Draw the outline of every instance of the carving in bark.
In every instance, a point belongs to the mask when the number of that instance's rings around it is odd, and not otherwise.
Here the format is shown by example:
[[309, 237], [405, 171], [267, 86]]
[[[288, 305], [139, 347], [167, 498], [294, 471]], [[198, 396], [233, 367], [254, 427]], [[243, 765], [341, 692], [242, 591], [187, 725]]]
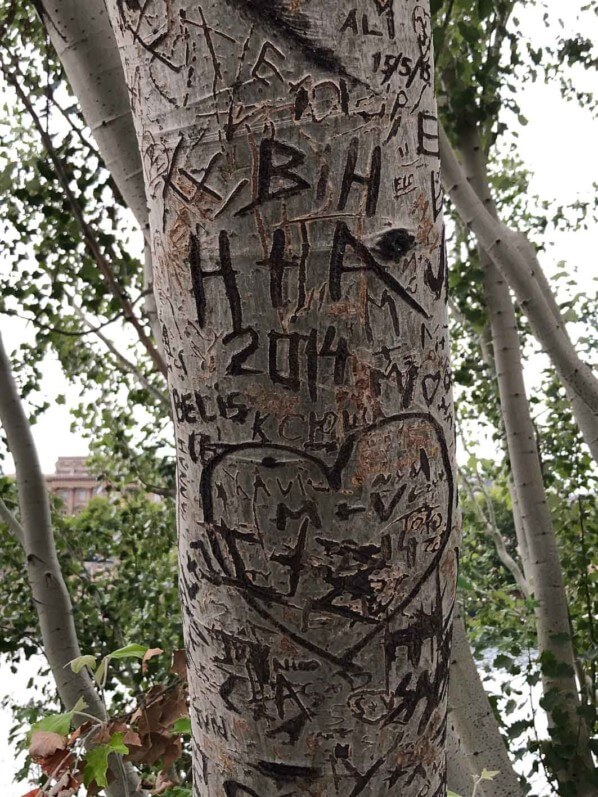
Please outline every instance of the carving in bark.
[[412, 0], [359, 0], [353, 3], [169, 0], [114, 0], [108, 4], [124, 64], [139, 139], [149, 205], [155, 287], [168, 367], [177, 442], [180, 572], [188, 660], [196, 795], [265, 797], [272, 794], [444, 795], [446, 787], [446, 702], [456, 570], [454, 430], [446, 314], [447, 273], [443, 229], [429, 8]]

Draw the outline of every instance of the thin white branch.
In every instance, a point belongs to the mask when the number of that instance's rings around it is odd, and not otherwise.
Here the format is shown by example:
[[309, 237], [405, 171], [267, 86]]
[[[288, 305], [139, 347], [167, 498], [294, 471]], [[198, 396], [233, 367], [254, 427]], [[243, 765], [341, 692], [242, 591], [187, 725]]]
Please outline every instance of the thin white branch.
[[526, 314], [536, 337], [552, 361], [563, 383], [570, 390], [575, 417], [586, 442], [594, 456], [598, 461], [598, 381], [588, 365], [580, 359], [565, 330], [563, 320], [555, 318], [555, 307], [546, 301], [543, 291], [530, 267], [528, 262], [514, 242], [512, 233], [494, 217], [469, 183], [445, 132], [441, 126], [440, 131], [440, 150], [444, 185], [464, 223], [474, 231], [480, 245], [513, 289], [521, 307]]
[[483, 494], [488, 507], [492, 507], [490, 518], [486, 516], [479, 503], [473, 485], [463, 469], [459, 469], [459, 474], [462, 482], [465, 486], [475, 510], [487, 536], [494, 542], [497, 554], [503, 565], [512, 575], [519, 589], [526, 598], [530, 598], [530, 591], [523, 572], [515, 560], [509, 553], [506, 547], [505, 541], [496, 523], [491, 499], [484, 490]]
[[79, 306], [75, 303], [74, 299], [67, 294], [69, 302], [75, 313], [82, 322], [88, 329], [92, 330], [97, 337], [114, 356], [120, 365], [128, 372], [132, 374], [147, 391], [170, 411], [170, 405], [167, 397], [157, 389], [137, 367], [137, 366], [121, 353], [110, 339], [89, 319], [87, 317]]
[[7, 506], [3, 499], [0, 498], [0, 515], [23, 548], [25, 544], [24, 531], [21, 525], [15, 516]]

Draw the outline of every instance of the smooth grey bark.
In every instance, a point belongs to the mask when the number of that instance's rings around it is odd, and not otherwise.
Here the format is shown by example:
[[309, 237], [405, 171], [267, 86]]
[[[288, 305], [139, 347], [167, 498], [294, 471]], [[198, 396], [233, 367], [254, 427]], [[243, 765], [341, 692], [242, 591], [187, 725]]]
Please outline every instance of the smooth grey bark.
[[114, 1], [108, 4], [125, 67], [145, 173], [158, 310], [163, 327], [177, 439], [180, 570], [188, 660], [196, 795], [269, 796], [279, 786], [314, 793], [442, 795], [445, 789], [446, 696], [456, 569], [454, 514], [454, 436], [446, 330], [446, 268], [440, 200], [430, 21], [427, 4], [387, 2], [346, 5], [217, 1], [201, 7], [187, 0], [139, 4]]
[[148, 218], [142, 167], [121, 63], [113, 32], [103, 0], [92, 2], [77, 0], [33, 0], [64, 70], [69, 83], [79, 103], [83, 116], [95, 139], [102, 158], [126, 204], [133, 213], [141, 229], [147, 234]]
[[458, 615], [454, 622], [449, 695], [449, 732], [456, 741], [451, 752], [449, 748], [449, 787], [463, 797], [468, 797], [472, 793], [473, 783], [485, 769], [500, 772], [494, 780], [480, 783], [476, 794], [480, 797], [522, 797], [523, 791], [513, 767], [470, 649], [462, 616]]
[[492, 215], [468, 182], [443, 128], [440, 127], [440, 148], [444, 184], [463, 222], [474, 231], [480, 245], [514, 291], [518, 302], [528, 319], [535, 336], [551, 360], [572, 402], [572, 410], [579, 428], [594, 458], [598, 461], [598, 382], [590, 367], [579, 358], [565, 330], [565, 326], [561, 318], [555, 316], [555, 302], [545, 299], [546, 281], [538, 282], [535, 273], [527, 259], [522, 253], [520, 241]]
[[[528, 552], [523, 561], [527, 582], [536, 602], [535, 617], [539, 651], [543, 656], [550, 655], [563, 666], [561, 676], [542, 674], [544, 694], [551, 697], [552, 709], [547, 709], [556, 743], [562, 744], [564, 739], [577, 739], [581, 759], [586, 762], [587, 772], [577, 759], [555, 773], [561, 783], [573, 783], [577, 794], [592, 795], [595, 791], [589, 780], [593, 768], [586, 725], [577, 712], [581, 705], [575, 675], [576, 661], [572, 641], [567, 600], [557, 540], [546, 495], [536, 435], [525, 387], [516, 317], [508, 285], [498, 269], [482, 248], [480, 254], [484, 272], [484, 289], [492, 336], [493, 353], [510, 465]], [[476, 129], [469, 128], [461, 132], [460, 146], [467, 180], [490, 215], [497, 216], [490, 190], [486, 168], [486, 159]]]
[[523, 521], [521, 507], [513, 479], [512, 474], [508, 481], [508, 487], [512, 505], [513, 519], [517, 541], [517, 549], [522, 565], [524, 574], [529, 571], [529, 558], [530, 554]]
[[[0, 334], [0, 418], [15, 465], [20, 510], [22, 543], [26, 561], [28, 581], [38, 618], [44, 651], [61, 700], [68, 710], [72, 710], [81, 698], [86, 703], [85, 712], [97, 718], [101, 722], [106, 721], [106, 709], [92, 682], [86, 668], [75, 674], [68, 663], [81, 655], [75, 626], [71, 601], [56, 552], [47, 491], [30, 427], [12, 374], [12, 370]], [[130, 797], [134, 794], [140, 794], [138, 777], [132, 766], [113, 756], [111, 767], [114, 779], [108, 790], [109, 797]]]

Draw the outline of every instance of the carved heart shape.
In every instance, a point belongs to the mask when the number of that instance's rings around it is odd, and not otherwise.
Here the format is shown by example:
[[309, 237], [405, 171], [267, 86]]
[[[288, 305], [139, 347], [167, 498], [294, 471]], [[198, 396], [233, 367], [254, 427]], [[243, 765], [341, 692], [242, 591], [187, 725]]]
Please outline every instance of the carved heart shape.
[[441, 378], [440, 371], [434, 374], [429, 374], [424, 377], [422, 381], [422, 390], [424, 398], [428, 406], [432, 404], [436, 396], [440, 384]]
[[386, 418], [348, 435], [331, 461], [291, 446], [248, 442], [223, 447], [204, 468], [201, 483], [205, 537], [192, 546], [200, 551], [201, 576], [213, 583], [237, 590], [254, 613], [302, 647], [347, 670], [362, 670], [357, 657], [377, 635], [389, 633], [394, 619], [408, 608], [436, 568], [451, 534], [454, 492], [451, 462], [442, 428], [429, 413], [409, 412]]

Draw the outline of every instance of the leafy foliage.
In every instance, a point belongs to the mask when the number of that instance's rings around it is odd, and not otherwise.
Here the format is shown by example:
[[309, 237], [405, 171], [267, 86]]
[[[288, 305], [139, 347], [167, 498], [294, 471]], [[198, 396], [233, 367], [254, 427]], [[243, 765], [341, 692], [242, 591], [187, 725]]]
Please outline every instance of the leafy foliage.
[[[88, 795], [96, 795], [110, 783], [112, 765], [117, 766], [115, 755], [123, 755], [123, 760], [135, 762], [145, 776], [144, 786], [152, 793], [161, 794], [171, 787], [185, 791], [180, 773], [187, 767], [187, 751], [183, 744], [182, 735], [188, 733], [189, 727], [186, 702], [186, 687], [177, 670], [169, 672], [166, 683], [147, 685], [136, 707], [126, 712], [110, 716], [104, 721], [85, 714], [86, 705], [80, 705], [71, 712], [47, 715], [33, 725], [29, 734], [29, 758], [41, 771], [41, 786], [45, 789], [52, 782], [54, 791], [63, 789], [74, 795], [83, 784]], [[105, 682], [109, 662], [143, 658], [141, 673], [147, 675], [146, 661], [159, 653], [137, 643], [132, 643], [110, 653], [103, 659], [104, 671], [100, 681]], [[95, 657], [89, 653], [76, 660], [75, 666], [85, 666], [95, 671]]]

